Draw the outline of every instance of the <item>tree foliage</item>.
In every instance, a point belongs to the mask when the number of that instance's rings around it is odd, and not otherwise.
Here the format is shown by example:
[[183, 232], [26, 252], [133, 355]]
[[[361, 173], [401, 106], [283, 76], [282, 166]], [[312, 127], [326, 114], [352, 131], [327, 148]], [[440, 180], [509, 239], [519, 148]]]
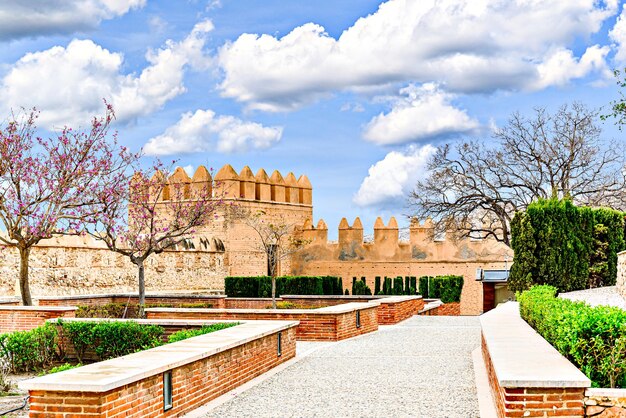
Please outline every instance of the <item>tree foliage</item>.
[[454, 148], [449, 145], [441, 146], [428, 163], [429, 176], [418, 183], [408, 199], [418, 218], [433, 217], [436, 232], [451, 230], [463, 237], [493, 238], [510, 246], [510, 223], [515, 213], [523, 210], [532, 202], [538, 199], [568, 198], [577, 204], [622, 206], [621, 196], [626, 184], [623, 145], [602, 139], [596, 113], [579, 104], [561, 106], [554, 114], [543, 108], [537, 108], [531, 118], [514, 113], [505, 126], [496, 130], [492, 141], [465, 140], [457, 143]]
[[26, 306], [32, 304], [28, 278], [30, 248], [42, 240], [61, 234], [76, 234], [85, 218], [97, 216], [99, 198], [113, 192], [124, 180], [128, 167], [139, 157], [117, 143], [116, 135], [109, 139], [109, 127], [114, 118], [114, 112], [110, 105], [106, 105], [106, 114], [102, 117], [93, 119], [90, 128], [85, 130], [75, 130], [66, 126], [54, 137], [47, 138], [37, 137], [36, 121], [38, 114], [37, 110], [12, 114], [6, 124], [0, 127], [0, 221], [6, 234], [0, 236], [0, 242], [6, 246], [17, 248], [20, 254], [20, 267], [19, 278], [22, 301]]
[[525, 212], [517, 213], [512, 223], [512, 243], [515, 256], [509, 279], [509, 289], [516, 291], [526, 290], [535, 284], [546, 284], [556, 287], [561, 293], [590, 287], [611, 285], [615, 284], [617, 272], [617, 253], [625, 248], [624, 237], [624, 216], [622, 212], [604, 208], [594, 209], [587, 207], [577, 207], [569, 200], [550, 199], [537, 201], [528, 206]]

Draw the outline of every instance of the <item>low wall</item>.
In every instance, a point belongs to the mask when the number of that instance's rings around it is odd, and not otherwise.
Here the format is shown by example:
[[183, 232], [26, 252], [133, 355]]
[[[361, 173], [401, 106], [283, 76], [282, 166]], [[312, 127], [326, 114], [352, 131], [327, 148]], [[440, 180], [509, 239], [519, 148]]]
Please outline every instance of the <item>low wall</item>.
[[585, 412], [587, 417], [609, 418], [615, 418], [626, 417], [626, 389], [611, 389], [591, 388], [586, 390], [584, 399], [585, 407]]
[[[20, 387], [30, 392], [30, 418], [38, 418], [61, 416], [65, 418], [126, 417], [164, 417], [179, 416], [192, 410], [229, 391], [295, 356], [295, 322], [275, 321], [249, 321], [238, 326], [122, 357], [97, 363], [82, 367], [21, 382]], [[172, 408], [164, 411], [164, 375], [171, 371], [172, 383]], [[279, 337], [281, 342], [281, 354], [277, 353]]]
[[[215, 320], [294, 320], [299, 322], [296, 332], [296, 339], [304, 341], [336, 341], [371, 332], [378, 330], [378, 314], [379, 302], [371, 302], [367, 303], [352, 303], [316, 309], [194, 309], [159, 308], [146, 309], [147, 319], [192, 319]], [[357, 327], [356, 316], [358, 311], [361, 326]]]
[[[132, 294], [99, 294], [85, 295], [65, 296], [43, 297], [38, 299], [38, 306], [99, 306], [113, 303], [128, 304], [138, 304], [138, 297], [136, 293]], [[146, 304], [150, 305], [169, 304], [175, 307], [186, 304], [211, 304], [213, 308], [225, 308], [224, 302], [225, 296], [221, 295], [189, 294], [150, 294], [146, 295]]]
[[520, 317], [518, 303], [509, 302], [499, 306], [480, 317], [482, 332], [482, 351], [497, 412], [499, 417], [541, 417], [558, 416], [585, 417], [584, 399], [585, 391], [591, 384], [590, 380], [537, 333]]
[[74, 318], [77, 307], [59, 306], [51, 306], [47, 307], [33, 306], [22, 306], [0, 305], [0, 333], [33, 329], [42, 325], [49, 319], [62, 318]]
[[617, 274], [616, 284], [618, 293], [620, 293], [625, 300], [626, 298], [626, 251], [621, 251], [623, 252], [618, 253]]

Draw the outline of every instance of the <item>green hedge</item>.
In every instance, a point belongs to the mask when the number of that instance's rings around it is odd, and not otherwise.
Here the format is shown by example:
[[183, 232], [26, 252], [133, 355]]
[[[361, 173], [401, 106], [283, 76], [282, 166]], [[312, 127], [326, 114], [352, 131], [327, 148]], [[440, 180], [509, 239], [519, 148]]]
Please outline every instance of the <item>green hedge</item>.
[[234, 322], [232, 323], [219, 323], [208, 325], [203, 326], [199, 329], [195, 329], [181, 330], [174, 333], [169, 336], [168, 341], [170, 343], [181, 341], [186, 339], [210, 333], [224, 329], [232, 327], [240, 323]]
[[616, 280], [617, 253], [626, 248], [624, 238], [624, 213], [605, 208], [595, 209], [575, 206], [570, 200], [539, 200], [528, 206], [525, 212], [518, 212], [511, 223], [512, 247], [515, 255], [509, 278], [509, 289], [516, 291], [525, 290], [535, 284], [543, 284], [552, 285], [562, 292], [577, 290], [593, 287], [614, 285]]
[[[329, 276], [282, 276], [276, 278], [276, 296], [278, 297], [283, 294], [300, 295], [339, 295], [343, 294], [343, 286], [341, 277]], [[267, 276], [233, 276], [225, 278], [225, 292], [228, 297], [242, 297], [265, 298], [271, 297], [271, 277]]]
[[520, 306], [520, 314], [533, 328], [591, 379], [594, 387], [626, 387], [626, 311], [614, 307], [604, 306], [592, 307], [583, 303], [555, 297], [557, 290], [554, 286], [533, 286], [530, 290], [517, 295]]
[[436, 277], [424, 276], [419, 278], [419, 293], [425, 298], [434, 298], [439, 299], [444, 303], [460, 302], [461, 294], [464, 282], [463, 276], [449, 275], [437, 276]]
[[57, 329], [54, 325], [46, 324], [32, 330], [0, 334], [0, 354], [5, 361], [10, 365], [10, 369], [14, 373], [37, 371], [47, 368], [53, 364], [58, 358], [58, 334]]

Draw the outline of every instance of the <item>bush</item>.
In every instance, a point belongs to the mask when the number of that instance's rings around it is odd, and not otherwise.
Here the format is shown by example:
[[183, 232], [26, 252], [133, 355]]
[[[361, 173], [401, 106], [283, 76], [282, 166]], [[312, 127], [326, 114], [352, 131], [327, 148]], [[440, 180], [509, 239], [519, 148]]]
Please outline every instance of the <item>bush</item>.
[[354, 286], [353, 287], [353, 295], [372, 295], [371, 289], [367, 286], [365, 278], [363, 278], [360, 280], [355, 282]]
[[[284, 276], [276, 278], [276, 296], [278, 297], [283, 294], [304, 295], [341, 295], [343, 292], [343, 285], [341, 277], [329, 276]], [[242, 297], [265, 298], [271, 297], [271, 277], [267, 276], [251, 277], [225, 277], [225, 291], [228, 297]]]
[[68, 363], [64, 363], [64, 364], [57, 366], [53, 367], [49, 370], [43, 372], [39, 374], [40, 376], [50, 374], [56, 373], [80, 367], [84, 366], [83, 365], [82, 363], [74, 364]]
[[437, 277], [424, 276], [419, 278], [419, 293], [425, 298], [434, 298], [439, 299], [444, 303], [460, 302], [461, 294], [464, 282], [463, 276], [448, 275], [444, 276], [435, 276]]
[[375, 279], [375, 287], [374, 294], [377, 295], [381, 294], [381, 278], [380, 276], [376, 276]]
[[41, 370], [51, 365], [58, 357], [57, 351], [58, 345], [58, 333], [56, 327], [50, 324], [49, 323], [29, 331], [18, 331], [10, 333], [0, 334], [0, 348], [3, 356], [9, 363], [11, 371], [15, 373]]
[[404, 293], [403, 290], [403, 279], [400, 275], [393, 280], [393, 295], [401, 295]]
[[509, 289], [517, 291], [525, 290], [535, 284], [544, 284], [553, 286], [562, 292], [584, 289], [590, 286], [605, 286], [615, 284], [616, 277], [617, 253], [625, 248], [624, 235], [624, 213], [605, 208], [593, 209], [586, 207], [577, 207], [569, 200], [552, 200], [535, 201], [528, 206], [525, 212], [517, 212], [511, 223], [512, 247], [515, 255], [509, 278]]
[[554, 286], [535, 286], [517, 296], [520, 306], [520, 314], [533, 328], [591, 379], [594, 387], [626, 387], [626, 311], [614, 307], [602, 306], [592, 307], [583, 303], [555, 297], [557, 290]]
[[198, 336], [229, 328], [240, 324], [236, 322], [231, 323], [219, 323], [208, 325], [203, 326], [199, 329], [195, 329], [181, 330], [176, 332], [169, 336], [168, 343], [172, 343], [184, 340], [190, 338]]

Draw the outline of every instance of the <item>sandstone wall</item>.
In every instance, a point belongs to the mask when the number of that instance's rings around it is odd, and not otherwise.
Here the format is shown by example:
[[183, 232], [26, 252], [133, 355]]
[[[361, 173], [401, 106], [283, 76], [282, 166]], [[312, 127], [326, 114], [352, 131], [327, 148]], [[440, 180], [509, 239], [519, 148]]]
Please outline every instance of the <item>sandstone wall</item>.
[[618, 254], [617, 277], [617, 281], [616, 283], [618, 292], [626, 299], [626, 250]]
[[[137, 288], [137, 268], [126, 257], [110, 251], [101, 245], [88, 238], [65, 237], [57, 239], [43, 241], [32, 249], [30, 259], [30, 273], [29, 277], [31, 292], [35, 298], [42, 296], [126, 292], [134, 292]], [[147, 291], [152, 292], [165, 291], [218, 289], [223, 288], [223, 278], [227, 273], [228, 267], [225, 263], [225, 255], [223, 251], [200, 250], [176, 250], [153, 255], [146, 261], [145, 277]], [[0, 253], [0, 296], [11, 296], [20, 294], [17, 281], [19, 265], [19, 256], [17, 250], [12, 248], [5, 248]]]
[[339, 226], [339, 242], [327, 242], [327, 225], [321, 220], [315, 228], [310, 221], [305, 224], [302, 231], [303, 235], [311, 244], [293, 256], [292, 263], [292, 275], [335, 275], [343, 277], [344, 287], [350, 288], [352, 277], [366, 277], [368, 286], [374, 291], [374, 277], [457, 275], [464, 275], [464, 286], [462, 291], [460, 308], [462, 315], [477, 315], [482, 313], [483, 305], [482, 283], [475, 280], [477, 269], [503, 269], [511, 265], [512, 251], [504, 245], [493, 240], [454, 240], [449, 238], [435, 241], [431, 224], [414, 222], [410, 226], [408, 241], [400, 241], [398, 225], [393, 217], [385, 227], [380, 217], [375, 223], [373, 241], [364, 243], [363, 227], [358, 217], [350, 227], [344, 217]]

